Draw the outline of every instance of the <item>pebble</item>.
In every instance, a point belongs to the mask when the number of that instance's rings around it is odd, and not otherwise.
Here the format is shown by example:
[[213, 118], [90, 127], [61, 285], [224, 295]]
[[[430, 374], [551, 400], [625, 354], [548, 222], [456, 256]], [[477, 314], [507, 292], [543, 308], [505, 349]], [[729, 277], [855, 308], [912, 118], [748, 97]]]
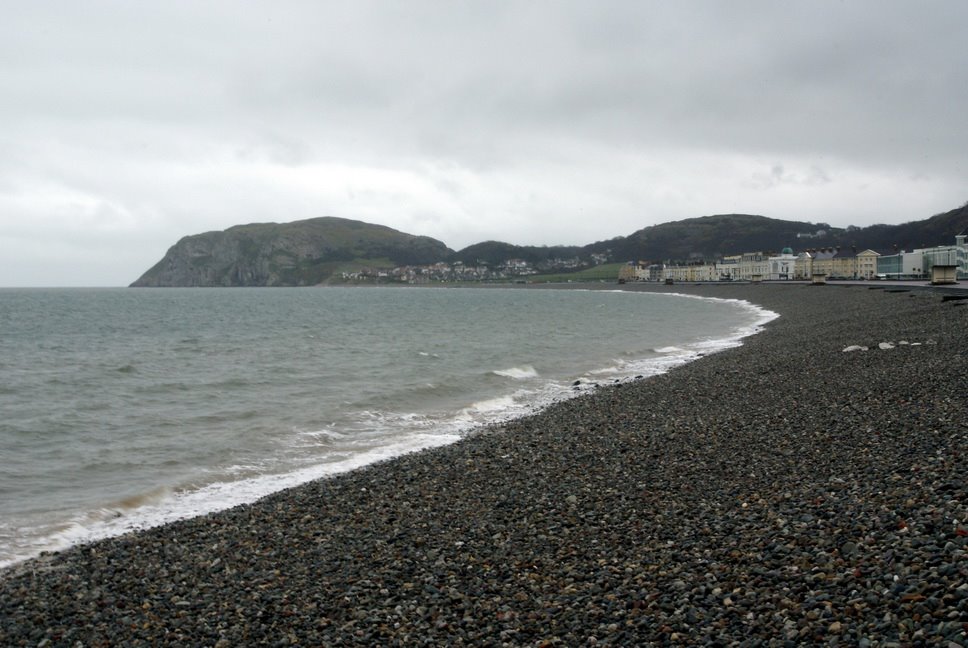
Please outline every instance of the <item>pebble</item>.
[[[275, 494], [252, 504], [40, 557], [0, 572], [0, 646], [454, 645], [524, 646], [697, 644], [716, 645], [793, 645], [828, 642], [862, 646], [965, 645], [968, 593], [966, 464], [968, 453], [968, 312], [928, 291], [899, 294], [855, 288], [764, 285], [648, 288], [751, 301], [782, 314], [741, 346], [712, 354], [663, 375], [608, 385], [443, 448], [420, 452]], [[889, 353], [841, 353], [851, 343], [875, 348], [880, 340], [931, 340], [934, 344], [899, 344]]]

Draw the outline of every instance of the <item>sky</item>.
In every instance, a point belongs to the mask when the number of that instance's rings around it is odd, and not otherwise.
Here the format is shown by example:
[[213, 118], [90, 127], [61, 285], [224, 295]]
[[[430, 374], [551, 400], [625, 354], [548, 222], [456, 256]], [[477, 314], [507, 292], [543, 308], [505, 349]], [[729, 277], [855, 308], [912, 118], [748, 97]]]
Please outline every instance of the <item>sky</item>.
[[456, 250], [487, 239], [532, 245], [580, 245], [625, 235], [650, 225], [711, 214], [744, 213], [842, 226], [915, 221], [962, 206], [968, 198], [968, 56], [968, 3], [963, 0], [679, 0], [295, 1], [0, 1], [0, 286], [123, 286], [135, 280], [183, 236], [253, 222], [286, 222], [324, 215], [356, 219], [438, 239]]

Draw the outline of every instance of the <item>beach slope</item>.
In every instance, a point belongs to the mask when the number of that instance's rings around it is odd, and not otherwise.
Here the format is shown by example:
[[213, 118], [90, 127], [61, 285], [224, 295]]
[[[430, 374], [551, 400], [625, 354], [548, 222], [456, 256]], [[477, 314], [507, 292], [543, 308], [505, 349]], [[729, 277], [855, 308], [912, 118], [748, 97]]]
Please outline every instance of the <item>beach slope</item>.
[[751, 301], [782, 314], [762, 332], [729, 349], [652, 378], [606, 387], [448, 446], [404, 457], [276, 494], [251, 505], [73, 549], [18, 565], [0, 575], [0, 645], [70, 645], [505, 645], [520, 646], [732, 643], [776, 645], [829, 642], [868, 646], [964, 643], [968, 611], [966, 452], [968, 448], [968, 306], [927, 291], [894, 292], [863, 287], [751, 285], [652, 288]]

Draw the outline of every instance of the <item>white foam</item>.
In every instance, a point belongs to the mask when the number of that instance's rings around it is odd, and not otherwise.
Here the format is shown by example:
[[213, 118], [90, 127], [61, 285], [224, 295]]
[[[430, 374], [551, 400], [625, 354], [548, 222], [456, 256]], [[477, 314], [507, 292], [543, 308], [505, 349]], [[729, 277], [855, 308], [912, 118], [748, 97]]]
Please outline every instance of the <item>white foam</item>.
[[588, 375], [594, 376], [609, 375], [617, 374], [623, 371], [628, 364], [625, 362], [617, 361], [615, 365], [589, 370]]
[[709, 297], [704, 297], [679, 293], [662, 293], [676, 296], [722, 303], [728, 303], [738, 306], [754, 315], [755, 319], [752, 323], [738, 327], [728, 332], [723, 337], [711, 338], [686, 346], [691, 349], [702, 349], [708, 352], [713, 352], [741, 345], [742, 339], [761, 331], [763, 326], [779, 317], [779, 314], [744, 300]]
[[504, 412], [514, 407], [515, 403], [514, 397], [510, 395], [506, 395], [491, 399], [488, 399], [473, 403], [470, 407], [466, 408], [466, 411], [478, 414], [483, 414], [495, 412]]
[[435, 434], [415, 433], [398, 437], [391, 443], [385, 443], [351, 455], [341, 460], [317, 464], [283, 474], [266, 474], [239, 480], [218, 481], [196, 489], [168, 493], [130, 511], [113, 508], [98, 509], [74, 518], [66, 528], [50, 535], [30, 547], [24, 547], [23, 555], [0, 562], [0, 569], [43, 551], [58, 551], [74, 545], [154, 527], [178, 520], [199, 516], [255, 501], [269, 494], [322, 478], [346, 472], [377, 462], [432, 447], [451, 444], [460, 437], [455, 434]]
[[[620, 290], [603, 291], [633, 295], [646, 295], [658, 297], [672, 297], [733, 304], [753, 314], [755, 318], [753, 322], [726, 332], [722, 337], [710, 338], [686, 345], [683, 351], [693, 357], [697, 357], [692, 351], [701, 348], [705, 354], [741, 345], [741, 339], [762, 331], [763, 326], [781, 315], [745, 300], [738, 299], [700, 296], [673, 292], [667, 293], [639, 292]], [[655, 352], [664, 354], [663, 348], [657, 348]], [[680, 347], [669, 346], [664, 348], [676, 349]], [[669, 353], [679, 353], [677, 350]]]
[[539, 374], [533, 366], [526, 365], [521, 367], [512, 367], [508, 369], [498, 370], [493, 371], [492, 373], [499, 376], [520, 380], [539, 377]]
[[663, 373], [673, 368], [712, 353], [742, 345], [741, 340], [762, 330], [764, 325], [777, 318], [779, 314], [743, 300], [699, 296], [680, 293], [637, 293], [619, 290], [609, 292], [621, 292], [627, 294], [643, 294], [674, 297], [733, 304], [753, 314], [754, 318], [752, 322], [723, 332], [720, 336], [691, 341], [680, 346], [671, 345], [654, 348], [653, 352], [663, 354], [662, 356], [628, 361], [619, 361], [614, 365], [590, 371], [584, 378], [590, 378], [594, 383], [594, 377], [608, 375], [620, 380], [637, 376], [647, 377]]
[[317, 438], [337, 440], [346, 438], [348, 435], [344, 432], [329, 428], [330, 429], [304, 431], [299, 433], [301, 436]]
[[[709, 353], [739, 345], [742, 338], [755, 333], [778, 315], [743, 301], [675, 294], [666, 295], [734, 303], [755, 314], [754, 323], [724, 332], [723, 336], [656, 348], [659, 357], [615, 361], [610, 365], [593, 369], [581, 376], [546, 381], [529, 389], [483, 399], [450, 413], [427, 414], [386, 412], [375, 410], [359, 412], [348, 427], [334, 423], [320, 430], [300, 432], [294, 435], [292, 448], [306, 448], [309, 441], [334, 445], [315, 457], [301, 456], [303, 465], [287, 472], [281, 463], [275, 472], [266, 474], [267, 466], [241, 464], [222, 470], [220, 478], [209, 474], [209, 483], [169, 491], [143, 502], [135, 508], [120, 510], [109, 508], [92, 512], [74, 519], [67, 528], [57, 529], [22, 550], [20, 555], [0, 563], [0, 568], [46, 550], [58, 550], [74, 545], [212, 512], [254, 501], [271, 493], [415, 451], [453, 443], [470, 429], [525, 415], [554, 402], [580, 395], [585, 388], [595, 386], [597, 376], [608, 376], [610, 381], [659, 374]], [[517, 380], [540, 378], [534, 367], [525, 365], [491, 372], [496, 375]], [[420, 355], [438, 356], [421, 351]]]

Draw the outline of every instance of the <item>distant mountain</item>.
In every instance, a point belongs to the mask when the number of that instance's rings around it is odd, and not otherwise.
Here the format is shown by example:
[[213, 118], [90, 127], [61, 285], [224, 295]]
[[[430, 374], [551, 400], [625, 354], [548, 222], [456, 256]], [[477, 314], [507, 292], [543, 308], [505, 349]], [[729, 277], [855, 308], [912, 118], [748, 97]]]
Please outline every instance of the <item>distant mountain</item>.
[[387, 227], [334, 217], [324, 217], [282, 224], [262, 223], [235, 226], [223, 231], [216, 231], [185, 237], [172, 246], [160, 261], [131, 285], [137, 287], [182, 286], [296, 286], [322, 284], [343, 267], [367, 265], [414, 265], [431, 264], [447, 258], [454, 252], [441, 242], [432, 238], [407, 234]]
[[[813, 235], [820, 231], [824, 232], [823, 246], [835, 243], [840, 230], [833, 229], [828, 224], [779, 220], [756, 215], [729, 214], [699, 217], [646, 227], [629, 235], [578, 247], [545, 247], [519, 246], [492, 241], [475, 245], [455, 253], [453, 258], [472, 264], [475, 259], [493, 263], [512, 258], [518, 258], [535, 263], [551, 258], [579, 258], [586, 261], [594, 254], [603, 254], [615, 261], [686, 261], [692, 259], [714, 259], [725, 255], [753, 251], [779, 251], [784, 247], [806, 247], [806, 243], [798, 242], [798, 234]], [[811, 247], [821, 245], [819, 241], [810, 240]]]
[[521, 246], [495, 241], [488, 241], [481, 243], [475, 244], [454, 253], [449, 260], [453, 262], [460, 261], [468, 265], [483, 263], [490, 265], [498, 265], [510, 259], [520, 259], [536, 265], [554, 259], [567, 259], [581, 256], [586, 254], [584, 248], [579, 246]]
[[466, 263], [472, 258], [488, 259], [492, 257], [519, 258], [535, 262], [534, 256], [549, 255], [564, 258], [576, 256], [586, 261], [593, 253], [606, 254], [613, 261], [685, 261], [703, 259], [713, 260], [728, 255], [759, 251], [766, 253], [779, 252], [786, 246], [798, 251], [827, 247], [845, 247], [870, 248], [880, 252], [952, 244], [954, 235], [968, 231], [968, 202], [961, 207], [923, 220], [897, 225], [837, 228], [822, 222], [785, 221], [757, 215], [739, 214], [716, 215], [693, 218], [646, 227], [631, 234], [575, 248], [540, 248], [495, 242], [481, 243], [454, 254]]
[[686, 261], [692, 259], [713, 259], [727, 255], [753, 251], [780, 251], [784, 246], [797, 246], [797, 235], [801, 233], [814, 234], [821, 230], [831, 230], [827, 224], [778, 220], [757, 215], [737, 214], [698, 217], [647, 227], [628, 236], [599, 242], [586, 247], [591, 251], [603, 252], [611, 249], [611, 257], [622, 260]]
[[236, 226], [220, 232], [211, 232], [185, 237], [172, 247], [162, 260], [131, 285], [136, 286], [295, 286], [325, 283], [342, 270], [367, 266], [378, 267], [431, 264], [443, 261], [497, 266], [510, 259], [520, 259], [539, 267], [556, 259], [590, 261], [593, 254], [606, 255], [612, 261], [687, 261], [693, 259], [716, 259], [726, 255], [759, 251], [770, 254], [791, 246], [795, 251], [827, 247], [871, 248], [879, 252], [951, 244], [956, 234], [968, 232], [968, 202], [961, 207], [924, 220], [895, 225], [835, 228], [825, 223], [787, 221], [749, 214], [712, 215], [649, 226], [629, 235], [582, 246], [521, 246], [495, 241], [479, 243], [455, 252], [436, 239], [403, 233], [387, 227], [339, 218], [325, 217], [284, 224], [266, 223]]
[[875, 225], [862, 228], [848, 227], [838, 238], [838, 243], [842, 246], [855, 246], [859, 248], [870, 248], [880, 252], [890, 252], [895, 249], [906, 250], [952, 244], [954, 235], [968, 233], [968, 202], [965, 205], [947, 212], [941, 213], [924, 220], [909, 222], [898, 225]]

